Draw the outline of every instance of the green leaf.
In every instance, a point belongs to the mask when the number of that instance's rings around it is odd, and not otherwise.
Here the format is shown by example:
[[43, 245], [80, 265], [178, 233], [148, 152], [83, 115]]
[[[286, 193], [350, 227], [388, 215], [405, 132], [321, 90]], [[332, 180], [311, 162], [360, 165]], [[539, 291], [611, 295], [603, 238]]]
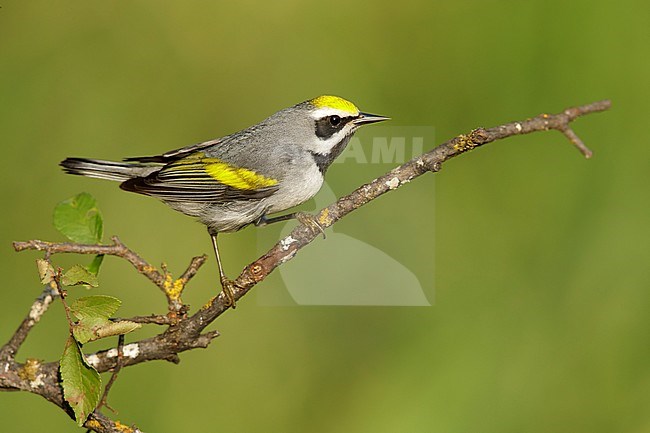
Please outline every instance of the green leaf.
[[103, 319], [84, 319], [75, 324], [73, 328], [73, 335], [78, 342], [84, 344], [88, 342], [111, 336], [126, 334], [140, 328], [141, 324], [129, 321], [120, 321], [114, 322]]
[[56, 272], [50, 263], [46, 260], [42, 259], [38, 259], [37, 264], [39, 275], [40, 280], [42, 284], [46, 285], [51, 283], [54, 279]]
[[96, 255], [88, 266], [87, 268], [89, 272], [90, 272], [97, 276], [99, 272], [99, 270], [104, 258], [104, 255]]
[[70, 310], [79, 320], [100, 319], [108, 320], [117, 310], [121, 304], [120, 300], [114, 297], [103, 295], [93, 295], [95, 296], [82, 297], [73, 302], [70, 306]]
[[108, 319], [117, 311], [121, 303], [119, 299], [113, 297], [102, 295], [97, 295], [78, 299], [70, 305], [70, 310], [74, 316], [78, 318], [79, 322], [74, 324], [73, 331], [74, 336], [81, 344], [102, 338], [116, 335], [125, 334], [141, 327], [141, 325], [137, 323], [129, 321], [121, 321], [113, 322]]
[[97, 331], [108, 324], [110, 324], [110, 321], [104, 318], [86, 318], [83, 320], [81, 320], [73, 325], [73, 333], [74, 337], [79, 343], [84, 344], [90, 341], [97, 340], [98, 338]]
[[83, 266], [79, 265], [74, 265], [62, 276], [61, 283], [66, 286], [83, 285], [87, 285], [93, 287], [97, 287], [98, 283], [97, 276], [89, 271], [88, 269]]
[[114, 322], [109, 322], [108, 324], [97, 329], [95, 332], [97, 339], [117, 335], [126, 334], [135, 330], [141, 328], [141, 324], [133, 322], [126, 320]]
[[81, 193], [73, 197], [61, 202], [55, 207], [54, 214], [54, 226], [65, 236], [76, 243], [91, 244], [100, 243], [103, 233], [103, 222], [101, 214], [96, 205], [96, 201], [89, 193]]
[[76, 420], [78, 425], [81, 427], [88, 417], [94, 410], [99, 402], [101, 387], [101, 379], [99, 374], [93, 367], [89, 365], [82, 353], [78, 344], [71, 335], [67, 340], [63, 354], [60, 361], [60, 368], [64, 398], [70, 405], [74, 411]]

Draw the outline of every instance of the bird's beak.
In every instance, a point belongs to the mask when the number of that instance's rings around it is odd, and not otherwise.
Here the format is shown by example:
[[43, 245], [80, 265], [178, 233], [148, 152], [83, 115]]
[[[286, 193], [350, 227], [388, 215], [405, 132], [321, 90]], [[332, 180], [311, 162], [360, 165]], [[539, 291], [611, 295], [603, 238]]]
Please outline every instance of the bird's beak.
[[357, 118], [351, 122], [358, 126], [388, 120], [391, 118], [387, 117], [366, 113], [361, 112]]

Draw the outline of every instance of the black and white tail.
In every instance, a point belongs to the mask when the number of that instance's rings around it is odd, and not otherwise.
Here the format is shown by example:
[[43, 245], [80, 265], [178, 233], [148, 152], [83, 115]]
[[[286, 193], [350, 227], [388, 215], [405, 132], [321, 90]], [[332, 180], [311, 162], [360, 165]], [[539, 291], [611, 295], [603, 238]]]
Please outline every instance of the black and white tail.
[[153, 167], [150, 165], [127, 163], [79, 158], [68, 158], [60, 162], [60, 165], [66, 173], [101, 179], [123, 182], [135, 177], [145, 176], [151, 172]]

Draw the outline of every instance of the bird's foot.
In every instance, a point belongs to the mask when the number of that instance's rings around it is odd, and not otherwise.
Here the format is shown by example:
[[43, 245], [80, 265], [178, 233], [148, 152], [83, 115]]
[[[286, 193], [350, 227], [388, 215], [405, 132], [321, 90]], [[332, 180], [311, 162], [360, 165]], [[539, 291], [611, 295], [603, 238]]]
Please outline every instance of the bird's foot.
[[223, 292], [226, 307], [232, 307], [234, 310], [236, 307], [235, 290], [237, 286], [235, 282], [225, 277], [221, 277], [222, 294]]
[[296, 212], [294, 215], [295, 219], [299, 221], [300, 223], [309, 227], [316, 235], [319, 231], [323, 235], [323, 239], [327, 238], [326, 237], [324, 229], [319, 223], [316, 218], [316, 217], [311, 214], [303, 212]]

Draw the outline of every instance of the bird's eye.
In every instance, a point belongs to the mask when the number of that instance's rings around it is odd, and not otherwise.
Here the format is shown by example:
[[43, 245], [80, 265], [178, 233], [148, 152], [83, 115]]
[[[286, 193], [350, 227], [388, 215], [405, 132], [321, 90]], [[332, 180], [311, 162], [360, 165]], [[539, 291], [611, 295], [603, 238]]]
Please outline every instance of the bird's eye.
[[341, 123], [341, 119], [340, 117], [336, 115], [331, 115], [333, 116], [329, 116], [329, 121], [332, 126], [336, 127]]

